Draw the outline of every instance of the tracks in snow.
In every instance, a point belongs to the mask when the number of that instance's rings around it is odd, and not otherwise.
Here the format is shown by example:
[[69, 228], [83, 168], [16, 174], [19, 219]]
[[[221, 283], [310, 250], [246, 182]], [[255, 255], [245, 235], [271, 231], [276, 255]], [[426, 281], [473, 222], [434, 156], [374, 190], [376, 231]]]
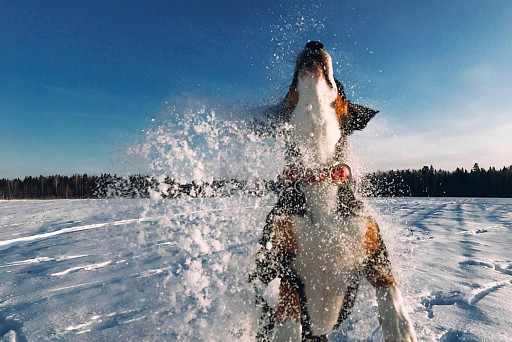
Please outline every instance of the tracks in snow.
[[[0, 241], [0, 249], [4, 249], [19, 244], [41, 240], [57, 236], [59, 235], [96, 229], [108, 227], [113, 227], [145, 222], [155, 222], [164, 216], [157, 217], [140, 218], [120, 220], [112, 222], [108, 222], [84, 225], [59, 229], [54, 231], [5, 240]], [[174, 217], [189, 215], [194, 215], [209, 212], [223, 211], [225, 209], [211, 209], [209, 210], [199, 210], [186, 213], [180, 213], [174, 214]]]
[[[421, 302], [428, 312], [428, 318], [434, 318], [434, 306], [441, 306], [456, 305], [465, 308], [476, 307], [478, 303], [486, 297], [498, 291], [508, 285], [512, 285], [512, 279], [492, 282], [485, 285], [480, 285], [474, 284], [478, 287], [467, 293], [458, 290], [446, 292], [440, 291], [434, 292], [423, 297]], [[512, 264], [505, 264], [498, 262], [488, 262], [473, 260], [469, 260], [458, 263], [462, 269], [473, 267], [483, 268], [497, 272], [501, 276], [512, 276]]]
[[112, 222], [85, 225], [73, 227], [65, 228], [58, 230], [50, 232], [32, 235], [23, 237], [0, 241], [0, 248], [5, 247], [3, 248], [9, 247], [23, 243], [35, 241], [45, 239], [56, 236], [69, 233], [90, 230], [112, 226], [120, 226], [129, 224], [133, 223], [137, 223], [150, 221], [154, 221], [154, 218], [139, 218], [133, 219], [123, 220]]

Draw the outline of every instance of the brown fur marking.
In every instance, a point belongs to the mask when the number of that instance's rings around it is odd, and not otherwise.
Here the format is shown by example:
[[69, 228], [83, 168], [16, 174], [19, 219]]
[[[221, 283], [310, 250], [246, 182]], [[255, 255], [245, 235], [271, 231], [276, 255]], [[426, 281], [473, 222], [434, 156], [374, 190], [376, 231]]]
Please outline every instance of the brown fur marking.
[[366, 223], [366, 229], [365, 238], [363, 243], [363, 247], [368, 255], [372, 255], [377, 252], [380, 246], [379, 235], [380, 233], [378, 225], [372, 218], [367, 218]]
[[393, 286], [397, 284], [396, 283], [394, 277], [391, 275], [379, 274], [379, 276], [374, 278], [370, 281], [371, 285], [377, 289], [382, 288], [388, 288]]
[[299, 294], [297, 292], [287, 281], [281, 280], [279, 291], [279, 298], [278, 305], [276, 311], [276, 322], [281, 324], [289, 319], [293, 319], [296, 323], [300, 324], [300, 320], [301, 310]]
[[391, 264], [384, 243], [381, 238], [378, 224], [371, 218], [367, 218], [366, 224], [367, 228], [364, 241], [363, 246], [368, 255], [370, 256], [373, 267], [370, 274], [368, 275], [368, 279], [372, 286], [376, 288], [389, 287], [396, 285], [391, 269]]
[[348, 114], [348, 100], [342, 98], [340, 94], [338, 94], [336, 99], [333, 105], [335, 110], [336, 116], [338, 120], [338, 123], [341, 125], [344, 116]]
[[290, 89], [285, 98], [281, 114], [281, 117], [287, 122], [289, 121], [291, 114], [294, 110], [297, 105], [299, 98], [299, 93], [298, 91], [294, 89]]
[[271, 242], [273, 247], [280, 251], [287, 252], [291, 252], [296, 253], [298, 249], [298, 242], [295, 235], [293, 231], [293, 221], [289, 217], [277, 218], [272, 227], [273, 234], [271, 238]]

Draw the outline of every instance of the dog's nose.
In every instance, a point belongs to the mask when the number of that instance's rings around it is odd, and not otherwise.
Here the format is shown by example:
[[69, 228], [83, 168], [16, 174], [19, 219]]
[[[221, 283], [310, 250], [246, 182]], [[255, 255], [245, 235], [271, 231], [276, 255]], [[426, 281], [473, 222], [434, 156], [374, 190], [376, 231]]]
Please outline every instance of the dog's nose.
[[311, 41], [306, 44], [305, 49], [308, 49], [312, 51], [316, 51], [324, 48], [323, 44], [319, 42], [315, 41]]

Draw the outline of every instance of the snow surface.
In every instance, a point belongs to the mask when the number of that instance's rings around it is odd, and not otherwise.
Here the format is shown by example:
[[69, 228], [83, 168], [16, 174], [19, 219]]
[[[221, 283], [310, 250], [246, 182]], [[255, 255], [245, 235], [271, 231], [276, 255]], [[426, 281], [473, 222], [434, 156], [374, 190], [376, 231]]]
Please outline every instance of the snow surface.
[[[265, 217], [276, 198], [234, 197], [212, 199], [124, 200], [0, 201], [0, 341], [17, 338], [22, 341], [249, 341], [254, 339], [258, 314], [253, 304], [253, 292], [247, 280]], [[389, 249], [406, 305], [421, 341], [512, 341], [512, 308], [509, 303], [512, 293], [512, 216], [510, 199], [432, 199], [398, 198], [394, 199], [368, 199], [368, 206], [379, 222]], [[329, 337], [334, 341], [382, 341], [373, 290], [366, 284], [360, 292], [353, 316]]]

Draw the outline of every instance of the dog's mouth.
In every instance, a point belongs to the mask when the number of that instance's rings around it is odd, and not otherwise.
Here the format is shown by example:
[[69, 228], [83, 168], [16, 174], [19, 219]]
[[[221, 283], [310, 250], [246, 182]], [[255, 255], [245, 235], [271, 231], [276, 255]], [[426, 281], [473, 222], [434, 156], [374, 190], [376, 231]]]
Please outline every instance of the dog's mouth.
[[298, 77], [305, 75], [310, 76], [323, 77], [331, 89], [334, 86], [329, 76], [331, 66], [331, 62], [328, 53], [324, 50], [323, 43], [311, 41], [307, 43], [303, 51], [298, 55], [296, 68]]

